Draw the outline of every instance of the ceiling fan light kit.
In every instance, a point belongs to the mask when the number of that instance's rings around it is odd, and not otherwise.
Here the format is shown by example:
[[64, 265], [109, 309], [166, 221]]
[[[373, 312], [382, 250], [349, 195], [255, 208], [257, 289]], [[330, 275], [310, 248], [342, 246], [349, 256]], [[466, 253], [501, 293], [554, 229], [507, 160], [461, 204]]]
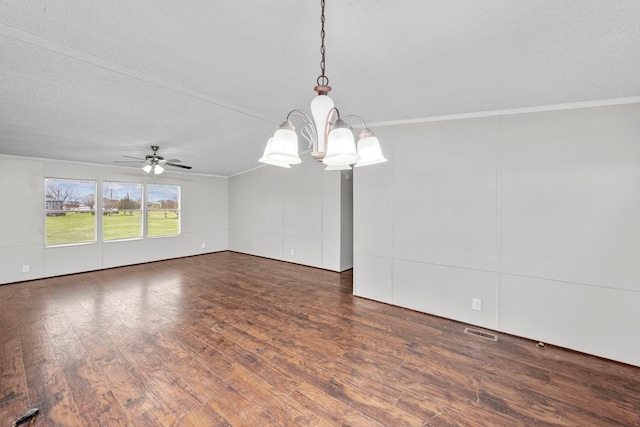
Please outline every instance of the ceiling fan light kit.
[[[325, 74], [325, 31], [324, 27], [325, 19], [325, 0], [321, 0], [321, 74], [317, 79], [317, 85], [314, 89], [318, 94], [311, 102], [312, 120], [305, 112], [295, 109], [290, 112], [274, 134], [267, 142], [263, 155], [259, 160], [263, 163], [286, 168], [293, 164], [301, 163], [298, 151], [298, 136], [292, 120], [300, 121], [302, 125], [299, 131], [312, 150], [312, 155], [316, 160], [321, 161], [327, 166], [324, 170], [338, 170], [351, 169], [351, 165], [358, 167], [381, 163], [388, 161], [383, 155], [378, 140], [361, 117], [353, 115], [341, 117], [331, 98], [327, 95], [331, 89], [328, 79]], [[343, 120], [349, 118], [356, 118], [362, 123], [363, 129], [360, 133], [357, 146], [355, 142], [352, 127]]]
[[147, 164], [142, 168], [146, 173], [150, 173], [152, 172], [156, 175], [162, 174], [164, 172], [164, 168], [159, 164]]

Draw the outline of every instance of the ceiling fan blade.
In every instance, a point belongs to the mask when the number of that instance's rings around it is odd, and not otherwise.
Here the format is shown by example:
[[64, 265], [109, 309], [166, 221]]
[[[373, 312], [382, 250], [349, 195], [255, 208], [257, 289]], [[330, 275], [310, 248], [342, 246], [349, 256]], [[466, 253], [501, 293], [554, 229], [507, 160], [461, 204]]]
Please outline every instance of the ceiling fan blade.
[[127, 155], [122, 155], [122, 157], [124, 157], [134, 159], [141, 161], [146, 161], [146, 160], [141, 158], [129, 156]]
[[153, 154], [145, 156], [145, 158], [140, 158], [126, 155], [122, 155], [123, 157], [133, 159], [135, 160], [130, 161], [116, 161], [113, 163], [145, 163], [149, 165], [169, 166], [186, 169], [192, 169], [192, 167], [190, 166], [183, 165], [181, 160], [176, 159], [172, 159], [166, 160], [161, 156], [156, 154], [159, 148], [156, 146], [152, 146]]
[[192, 169], [192, 167], [191, 166], [181, 165], [182, 164], [168, 163], [167, 161], [166, 165], [170, 166], [177, 167], [185, 169]]

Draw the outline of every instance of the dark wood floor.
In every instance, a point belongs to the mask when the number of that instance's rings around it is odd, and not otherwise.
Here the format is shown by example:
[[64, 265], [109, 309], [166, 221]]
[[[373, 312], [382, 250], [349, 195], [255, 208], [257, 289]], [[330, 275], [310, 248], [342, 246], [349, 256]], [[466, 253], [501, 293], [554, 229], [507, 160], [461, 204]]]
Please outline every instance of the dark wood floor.
[[32, 406], [41, 408], [37, 426], [258, 426], [489, 426], [557, 425], [562, 426], [640, 426], [640, 368], [551, 347], [540, 349], [531, 341], [501, 334], [496, 342], [462, 333], [467, 325], [351, 296], [352, 273], [341, 274], [229, 252], [225, 252], [141, 265], [0, 286], [0, 426], [6, 426]]

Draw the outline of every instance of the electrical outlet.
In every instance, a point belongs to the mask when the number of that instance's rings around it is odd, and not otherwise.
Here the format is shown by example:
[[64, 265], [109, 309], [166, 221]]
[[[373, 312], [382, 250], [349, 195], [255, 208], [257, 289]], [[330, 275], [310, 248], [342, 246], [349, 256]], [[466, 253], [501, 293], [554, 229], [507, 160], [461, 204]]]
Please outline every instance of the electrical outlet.
[[29, 265], [23, 265], [22, 269], [23, 273], [28, 273], [29, 271]]
[[207, 244], [203, 243], [201, 245], [202, 249], [205, 249], [206, 245]]
[[295, 253], [294, 249], [291, 249], [291, 255], [294, 255]]
[[482, 303], [481, 299], [475, 298], [473, 298], [472, 301], [472, 309], [475, 310], [481, 311], [482, 309]]

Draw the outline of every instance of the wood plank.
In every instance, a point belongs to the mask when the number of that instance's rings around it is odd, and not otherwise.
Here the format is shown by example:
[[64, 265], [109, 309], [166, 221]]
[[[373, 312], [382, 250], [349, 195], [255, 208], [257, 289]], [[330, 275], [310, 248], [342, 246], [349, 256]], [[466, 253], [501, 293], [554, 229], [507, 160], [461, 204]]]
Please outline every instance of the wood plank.
[[374, 427], [379, 427], [383, 425], [343, 402], [332, 397], [307, 383], [303, 383], [291, 393], [291, 397], [297, 401], [302, 405], [328, 422], [332, 425], [336, 425], [365, 427], [369, 426]]
[[247, 425], [279, 425], [276, 421], [264, 412], [262, 408], [255, 405], [248, 399], [218, 376], [215, 372], [206, 369], [194, 359], [187, 359], [174, 364], [173, 367], [181, 376], [196, 379], [191, 385], [196, 393], [217, 413], [232, 424], [238, 426]]
[[38, 416], [38, 422], [44, 425], [80, 425], [80, 417], [71, 393], [69, 391], [63, 371], [56, 364], [48, 363], [44, 363], [37, 366], [33, 366], [27, 369], [27, 382], [29, 393], [30, 407], [36, 407], [40, 409], [40, 413]]
[[208, 404], [203, 404], [202, 406], [183, 417], [180, 421], [180, 426], [188, 426], [199, 427], [203, 426], [220, 427], [230, 427], [234, 426], [225, 419], [213, 408]]
[[[28, 406], [28, 403], [24, 404], [27, 399], [27, 393], [26, 376], [23, 363], [20, 342], [16, 328], [11, 326], [3, 329], [3, 333], [0, 337], [0, 412], [6, 407], [9, 414], [13, 412], [16, 404], [20, 407]], [[16, 400], [21, 403], [12, 402], [10, 401]]]
[[300, 404], [259, 376], [252, 373], [236, 363], [233, 362], [216, 368], [214, 373], [254, 404], [259, 407], [272, 418], [281, 425], [310, 426], [331, 426], [316, 414], [308, 410], [305, 406]]
[[111, 391], [109, 391], [83, 403], [79, 407], [79, 411], [82, 417], [82, 424], [88, 427], [100, 427], [104, 426], [115, 427], [125, 427], [129, 425], [129, 421], [114, 397]]

